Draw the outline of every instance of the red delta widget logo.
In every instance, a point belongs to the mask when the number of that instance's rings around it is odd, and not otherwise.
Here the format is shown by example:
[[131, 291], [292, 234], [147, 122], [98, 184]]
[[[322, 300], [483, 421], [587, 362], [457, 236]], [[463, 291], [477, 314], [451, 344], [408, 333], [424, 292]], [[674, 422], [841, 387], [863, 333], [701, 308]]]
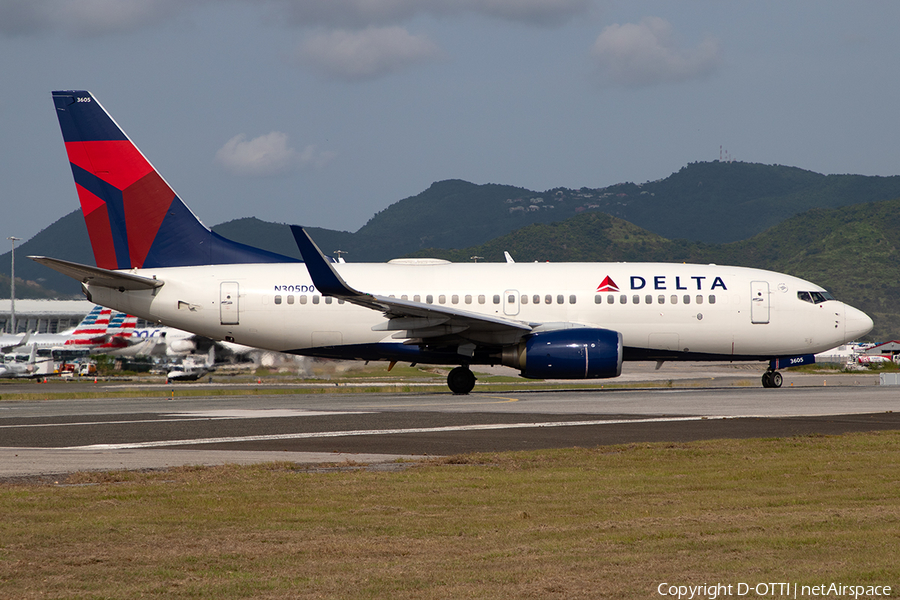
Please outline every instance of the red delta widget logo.
[[[721, 277], [717, 276], [712, 278], [705, 276], [691, 276], [687, 277], [659, 275], [650, 278], [652, 287], [648, 287], [648, 279], [642, 276], [630, 276], [630, 289], [634, 291], [646, 289], [661, 290], [699, 290], [708, 289], [712, 291], [717, 289], [728, 290]], [[620, 288], [611, 277], [606, 275], [597, 288], [595, 292], [619, 292]]]

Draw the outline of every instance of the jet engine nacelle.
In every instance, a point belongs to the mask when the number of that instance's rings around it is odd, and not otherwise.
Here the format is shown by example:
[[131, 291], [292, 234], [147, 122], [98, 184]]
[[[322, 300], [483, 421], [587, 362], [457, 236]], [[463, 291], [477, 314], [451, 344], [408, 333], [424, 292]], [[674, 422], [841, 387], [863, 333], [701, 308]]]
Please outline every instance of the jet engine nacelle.
[[196, 343], [191, 339], [171, 340], [168, 345], [168, 352], [172, 354], [186, 354], [194, 352], [197, 348]]
[[623, 358], [623, 339], [620, 332], [596, 328], [574, 328], [535, 333], [515, 346], [510, 346], [503, 349], [502, 364], [520, 369], [522, 377], [546, 379], [575, 379], [610, 378], [620, 376]]

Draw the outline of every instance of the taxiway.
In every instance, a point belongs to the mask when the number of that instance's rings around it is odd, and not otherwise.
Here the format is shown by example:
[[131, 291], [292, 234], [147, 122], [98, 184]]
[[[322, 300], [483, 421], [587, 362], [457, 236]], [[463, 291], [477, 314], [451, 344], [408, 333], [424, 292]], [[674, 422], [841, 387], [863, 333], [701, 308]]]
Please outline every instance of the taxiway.
[[[389, 463], [438, 455], [663, 441], [674, 443], [701, 439], [767, 437], [900, 429], [900, 395], [897, 388], [844, 378], [827, 386], [818, 378], [794, 379], [795, 386], [774, 390], [752, 387], [714, 387], [623, 389], [581, 389], [503, 393], [477, 392], [464, 397], [445, 393], [339, 393], [246, 395], [215, 395], [216, 384], [208, 385], [210, 396], [141, 398], [141, 386], [131, 386], [135, 397], [0, 402], [0, 478], [45, 476], [83, 470], [141, 469], [187, 465], [266, 462], [278, 460], [311, 463]], [[122, 386], [109, 385], [101, 389], [121, 391]]]

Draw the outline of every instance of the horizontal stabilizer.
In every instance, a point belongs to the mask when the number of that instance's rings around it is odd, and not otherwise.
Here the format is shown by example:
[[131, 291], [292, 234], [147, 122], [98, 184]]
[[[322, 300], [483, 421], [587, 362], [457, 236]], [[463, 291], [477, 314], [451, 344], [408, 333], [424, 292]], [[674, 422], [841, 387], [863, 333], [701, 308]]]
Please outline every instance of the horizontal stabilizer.
[[81, 264], [42, 256], [28, 256], [35, 261], [83, 283], [116, 289], [121, 291], [154, 289], [163, 285], [163, 281], [121, 272]]

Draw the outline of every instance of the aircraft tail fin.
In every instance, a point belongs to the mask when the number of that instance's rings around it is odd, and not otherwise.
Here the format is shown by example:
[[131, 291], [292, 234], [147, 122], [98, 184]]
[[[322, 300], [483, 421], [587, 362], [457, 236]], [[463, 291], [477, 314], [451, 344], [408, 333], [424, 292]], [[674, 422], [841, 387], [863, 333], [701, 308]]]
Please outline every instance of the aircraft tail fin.
[[138, 317], [120, 312], [114, 312], [111, 317], [108, 332], [109, 335], [124, 337], [131, 337], [136, 328]]
[[96, 305], [80, 323], [79, 323], [71, 333], [69, 339], [65, 341], [64, 346], [69, 347], [87, 347], [96, 344], [96, 339], [106, 335], [109, 327], [112, 310]]
[[97, 266], [106, 269], [120, 269], [219, 264], [299, 262], [292, 258], [231, 241], [213, 232], [200, 222], [89, 91], [53, 91], [53, 98]]

